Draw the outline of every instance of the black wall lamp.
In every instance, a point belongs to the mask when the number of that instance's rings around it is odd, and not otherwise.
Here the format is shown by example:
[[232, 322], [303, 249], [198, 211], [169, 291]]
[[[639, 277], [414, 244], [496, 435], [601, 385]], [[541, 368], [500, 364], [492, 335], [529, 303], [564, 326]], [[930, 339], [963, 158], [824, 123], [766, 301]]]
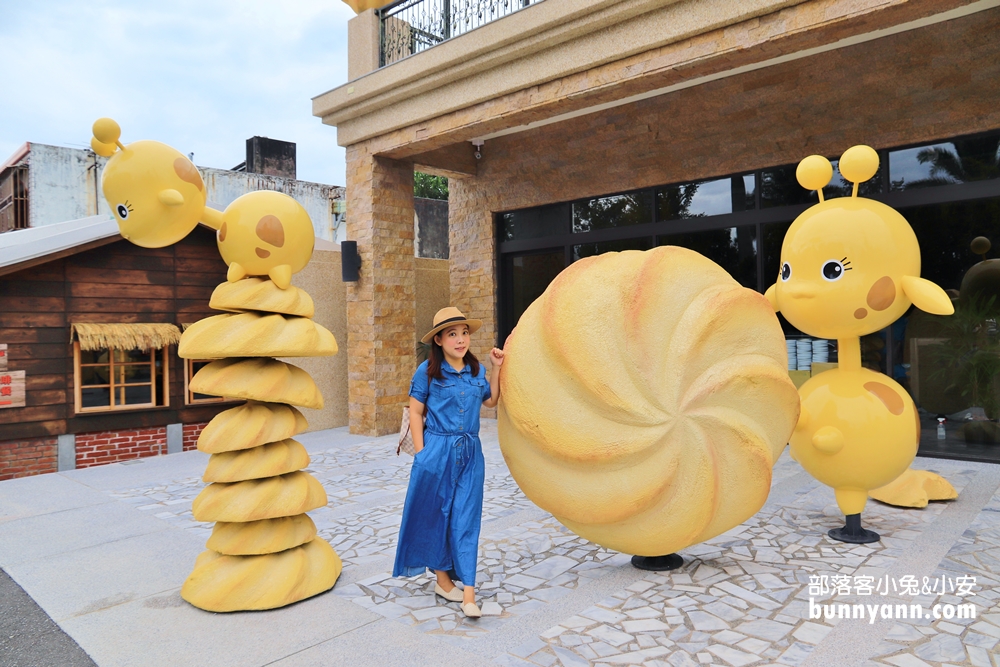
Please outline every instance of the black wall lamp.
[[341, 243], [342, 257], [342, 282], [355, 282], [359, 280], [359, 273], [362, 261], [357, 249], [357, 241], [344, 241]]

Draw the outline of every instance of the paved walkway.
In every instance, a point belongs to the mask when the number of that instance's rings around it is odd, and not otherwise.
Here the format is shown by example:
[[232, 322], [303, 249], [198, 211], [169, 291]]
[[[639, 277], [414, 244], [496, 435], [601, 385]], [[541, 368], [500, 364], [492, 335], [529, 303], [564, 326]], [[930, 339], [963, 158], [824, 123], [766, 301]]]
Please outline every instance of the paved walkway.
[[[563, 666], [638, 664], [650, 666], [749, 665], [969, 665], [1000, 667], [1000, 465], [921, 459], [916, 466], [943, 473], [960, 491], [959, 500], [908, 511], [869, 502], [865, 524], [883, 534], [879, 544], [853, 546], [829, 541], [824, 532], [843, 523], [829, 489], [818, 484], [786, 455], [777, 463], [770, 498], [760, 513], [730, 532], [684, 551], [684, 568], [662, 575], [633, 569], [626, 555], [602, 549], [575, 536], [525, 498], [511, 478], [498, 448], [495, 421], [483, 420], [487, 468], [480, 566], [482, 620], [466, 620], [456, 604], [434, 599], [430, 576], [394, 580], [390, 575], [410, 459], [395, 456], [392, 436], [373, 440], [335, 429], [301, 436], [312, 457], [310, 469], [328, 490], [330, 504], [310, 515], [344, 561], [344, 572], [331, 592], [280, 610], [216, 615], [193, 608], [179, 597], [179, 588], [209, 536], [210, 526], [192, 520], [191, 501], [203, 487], [200, 477], [208, 456], [191, 452], [102, 467], [0, 482], [0, 567], [99, 665], [183, 666], [440, 665]], [[975, 619], [809, 619], [809, 598], [828, 603], [881, 604], [976, 604]], [[862, 586], [868, 575], [878, 584], [898, 585], [912, 575], [929, 592], [913, 598], [904, 590], [872, 595], [817, 593], [818, 581]], [[975, 576], [975, 596], [938, 595], [931, 586]], [[0, 664], [52, 664], [38, 655], [35, 662], [0, 655]]]

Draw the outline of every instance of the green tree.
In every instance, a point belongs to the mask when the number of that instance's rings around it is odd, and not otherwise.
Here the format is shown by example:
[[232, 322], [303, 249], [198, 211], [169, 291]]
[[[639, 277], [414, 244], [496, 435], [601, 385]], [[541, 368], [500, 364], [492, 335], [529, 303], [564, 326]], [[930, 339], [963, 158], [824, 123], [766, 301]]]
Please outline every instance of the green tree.
[[954, 315], [941, 318], [942, 331], [949, 335], [946, 343], [934, 347], [932, 361], [937, 370], [930, 376], [935, 379], [945, 377], [952, 381], [948, 391], [957, 391], [964, 397], [968, 397], [973, 407], [982, 407], [987, 417], [992, 420], [1000, 417], [1000, 396], [997, 392], [997, 380], [1000, 375], [1000, 341], [993, 309], [995, 296], [984, 299], [975, 294], [966, 299], [964, 295], [957, 304]]
[[894, 187], [916, 188], [991, 179], [1000, 176], [1000, 133], [987, 136], [953, 140], [950, 148], [945, 146], [932, 146], [918, 152], [917, 159], [920, 164], [930, 164], [930, 172], [927, 178], [905, 183], [901, 180], [894, 182]]
[[448, 179], [444, 177], [431, 175], [420, 172], [414, 172], [414, 196], [424, 198], [443, 200], [448, 200]]

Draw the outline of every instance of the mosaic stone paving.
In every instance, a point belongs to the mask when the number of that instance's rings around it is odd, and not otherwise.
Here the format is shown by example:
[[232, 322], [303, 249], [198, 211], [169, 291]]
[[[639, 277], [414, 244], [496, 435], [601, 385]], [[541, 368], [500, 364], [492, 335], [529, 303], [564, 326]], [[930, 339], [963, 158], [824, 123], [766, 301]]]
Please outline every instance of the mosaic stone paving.
[[[892, 620], [866, 665], [913, 667], [948, 665], [1000, 666], [1000, 491], [994, 495], [930, 575], [933, 579], [976, 576], [975, 597], [924, 594], [909, 598], [814, 595], [815, 577], [888, 577], [896, 562], [913, 552], [920, 537], [946, 511], [948, 503], [934, 503], [924, 510], [901, 510], [870, 501], [864, 513], [865, 525], [881, 533], [882, 541], [868, 545], [848, 545], [828, 540], [825, 531], [843, 522], [830, 490], [809, 479], [786, 454], [774, 469], [773, 484], [799, 484], [738, 528], [683, 551], [685, 566], [669, 573], [645, 573], [631, 567], [628, 556], [603, 549], [576, 536], [528, 501], [512, 480], [497, 446], [495, 422], [484, 420], [482, 433], [487, 469], [477, 595], [485, 617], [467, 620], [457, 606], [434, 597], [432, 576], [393, 579], [391, 566], [409, 471], [409, 456], [396, 457], [391, 437], [314, 453], [309, 469], [325, 485], [331, 502], [312, 514], [321, 536], [333, 545], [349, 570], [360, 566], [383, 571], [352, 583], [341, 580], [332, 593], [389, 619], [474, 652], [518, 629], [520, 620], [555, 617], [559, 621], [538, 626], [538, 635], [494, 656], [494, 664], [516, 667], [531, 666], [641, 665], [661, 667], [834, 664], [808, 661], [839, 623], [869, 623], [865, 620], [810, 618], [809, 598], [819, 603], [907, 602], [925, 605], [976, 603], [977, 618]], [[182, 528], [207, 532], [211, 526], [192, 519], [189, 504], [205, 485], [197, 477], [111, 494]], [[980, 464], [932, 461], [922, 467], [943, 473], [960, 492], [984, 467]], [[499, 522], [527, 509], [531, 517], [504, 528]], [[624, 576], [628, 585], [608, 591], [600, 581]]]
[[438, 605], [433, 593], [434, 578], [429, 575], [407, 579], [393, 579], [388, 573], [377, 575], [351, 585], [335, 588], [334, 593], [380, 614], [418, 627], [421, 631], [447, 635], [452, 638], [472, 638], [498, 628], [508, 619], [532, 612], [567, 595], [583, 582], [603, 576], [612, 570], [626, 565], [631, 557], [601, 548], [571, 533], [550, 517], [542, 521], [528, 521], [481, 539], [481, 554], [477, 596], [486, 617], [477, 621], [466, 619], [456, 603]]

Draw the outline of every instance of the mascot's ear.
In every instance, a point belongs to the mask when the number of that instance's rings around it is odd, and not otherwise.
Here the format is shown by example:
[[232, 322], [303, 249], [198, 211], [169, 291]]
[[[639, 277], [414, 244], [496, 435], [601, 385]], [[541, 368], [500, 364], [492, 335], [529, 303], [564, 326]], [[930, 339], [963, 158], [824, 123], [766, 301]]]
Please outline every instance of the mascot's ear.
[[98, 155], [105, 157], [111, 157], [116, 151], [118, 147], [114, 144], [109, 144], [101, 142], [95, 137], [91, 141], [92, 150]]
[[179, 206], [184, 204], [184, 198], [181, 193], [174, 189], [164, 189], [159, 192], [158, 195], [160, 202], [168, 206]]
[[907, 298], [912, 301], [915, 306], [921, 310], [936, 315], [950, 315], [954, 313], [954, 307], [950, 299], [943, 289], [934, 283], [922, 278], [911, 276], [904, 276], [901, 281], [903, 291]]
[[777, 301], [776, 292], [776, 283], [766, 290], [765, 295], [772, 307], [775, 312], [780, 312]]

